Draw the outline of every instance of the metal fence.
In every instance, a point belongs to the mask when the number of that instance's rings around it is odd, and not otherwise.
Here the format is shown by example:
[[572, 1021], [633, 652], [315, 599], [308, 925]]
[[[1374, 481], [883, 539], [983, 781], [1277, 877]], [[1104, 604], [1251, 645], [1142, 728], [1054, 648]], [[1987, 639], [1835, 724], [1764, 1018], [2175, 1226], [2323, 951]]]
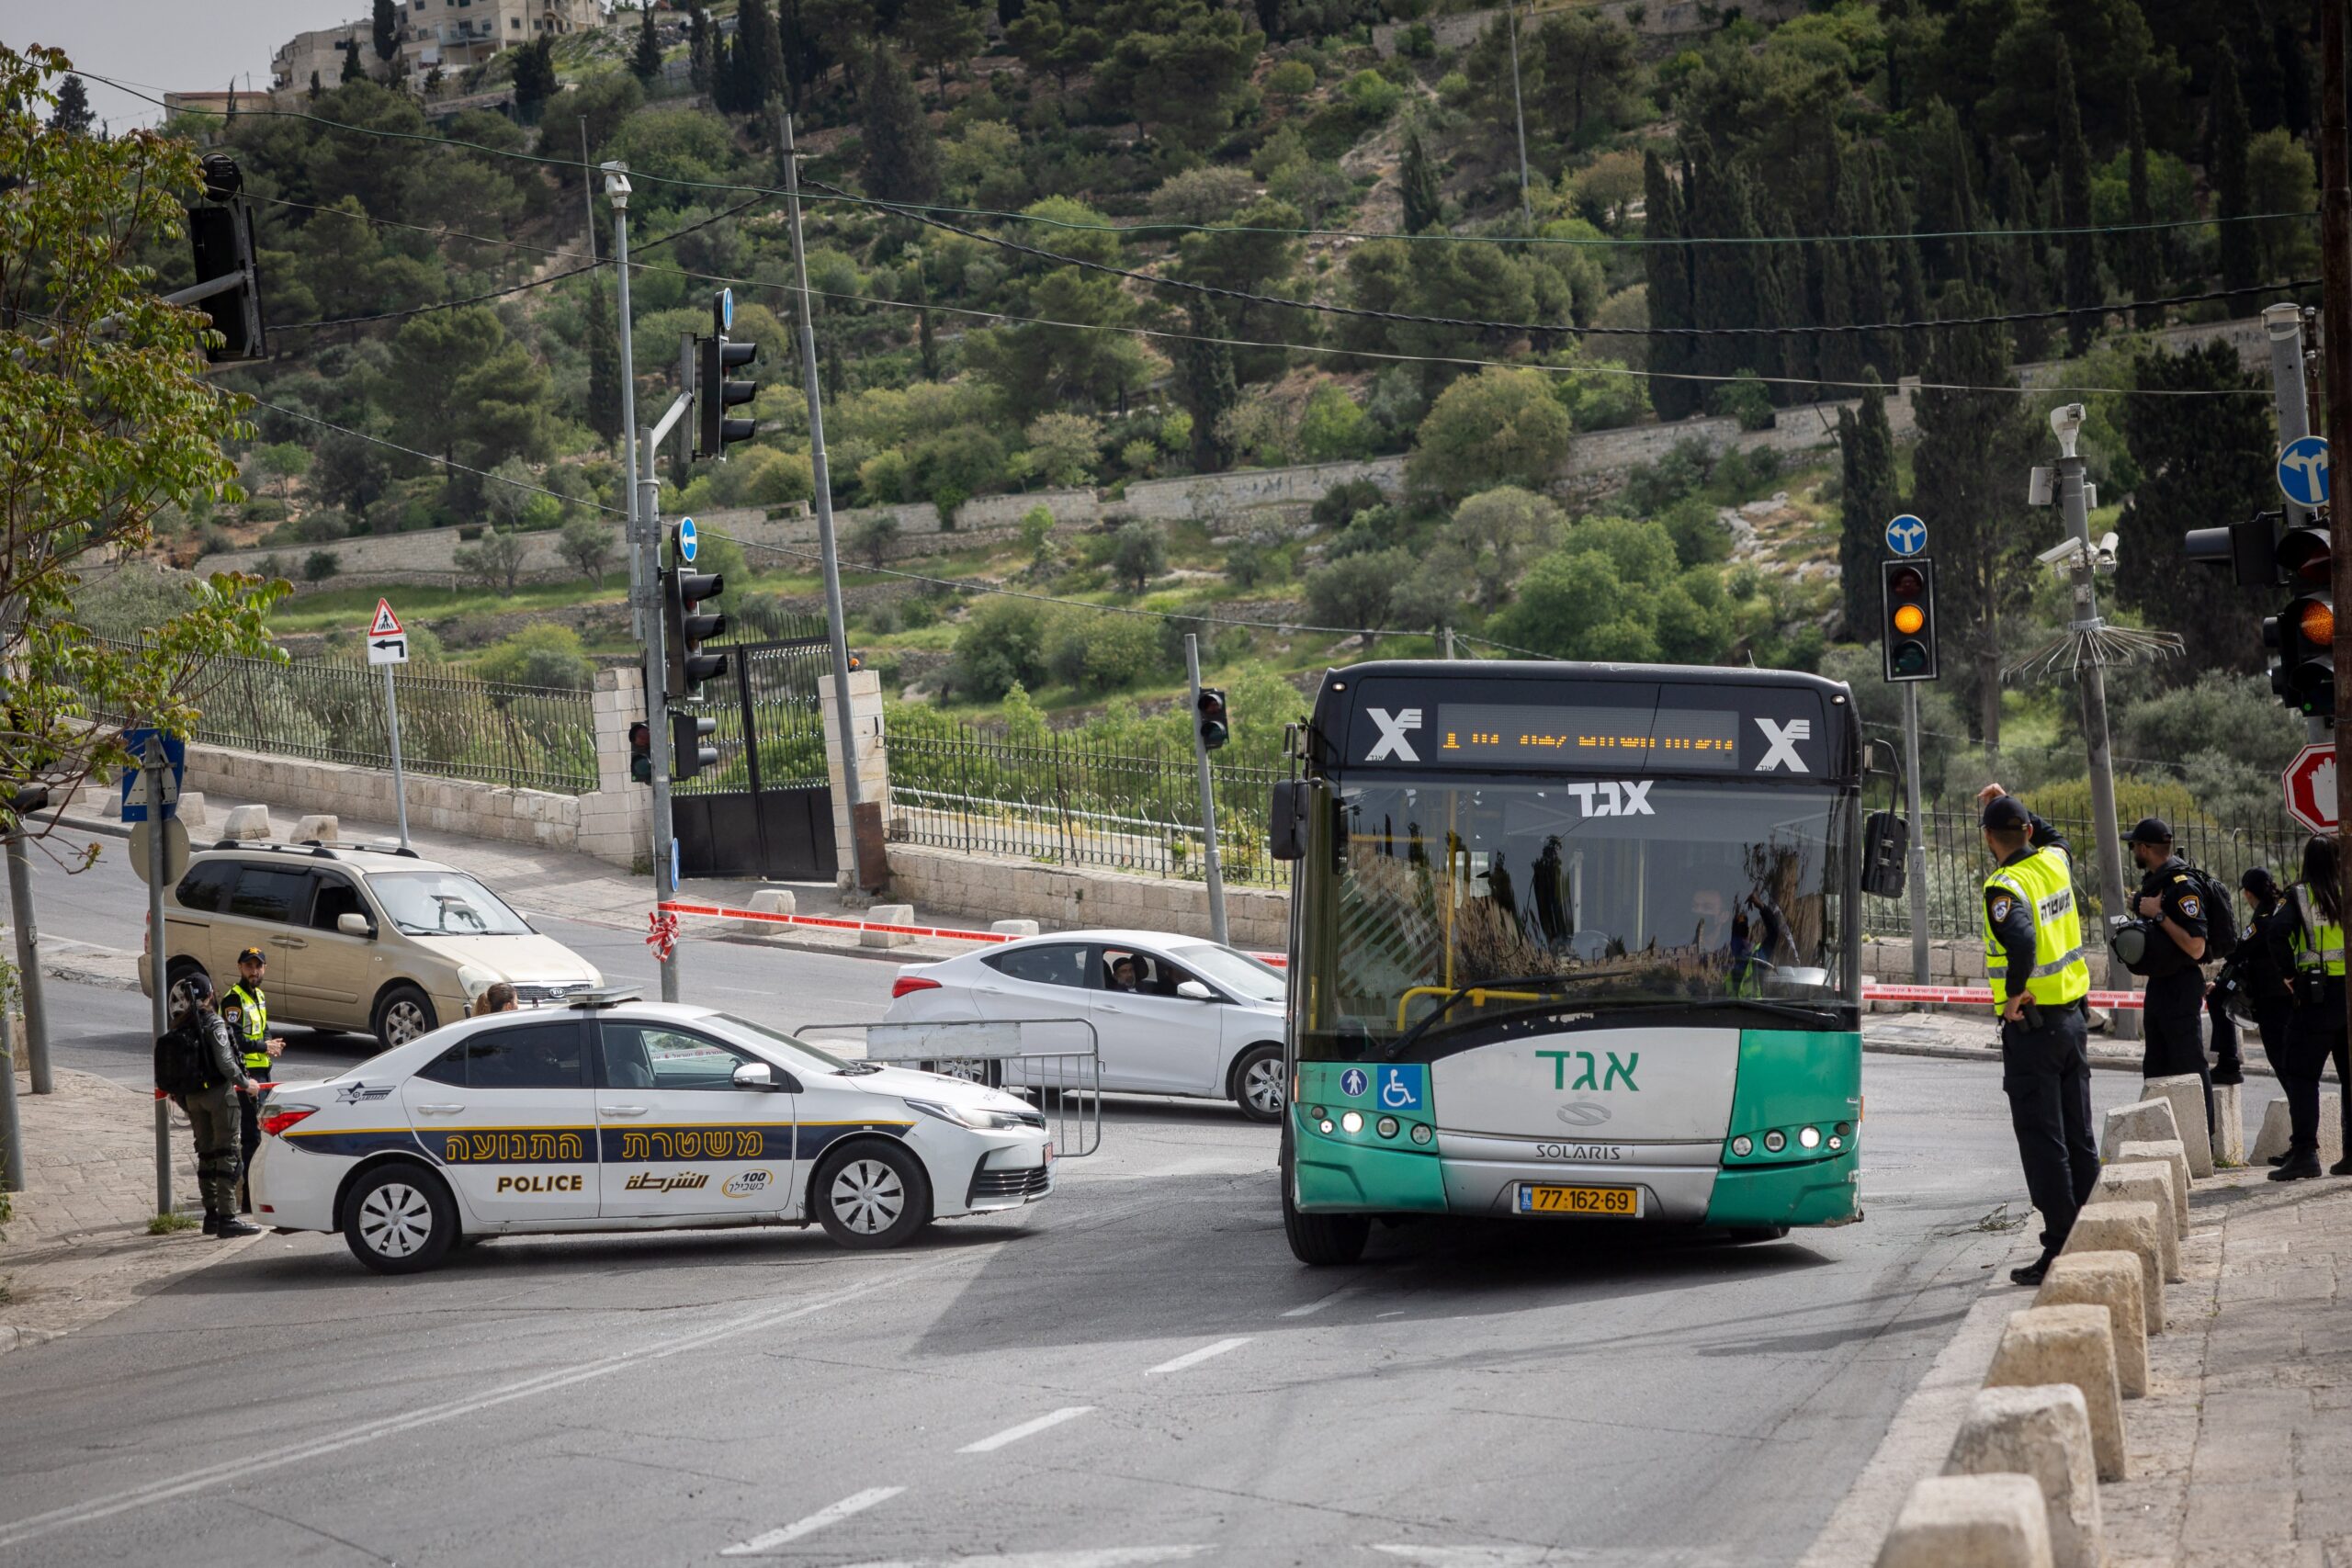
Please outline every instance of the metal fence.
[[[1976, 808], [1928, 809], [1923, 825], [1929, 935], [1934, 938], [1973, 940], [1983, 935], [1982, 886], [1992, 863], [1984, 844]], [[2296, 875], [2308, 832], [2277, 812], [2251, 820], [2227, 823], [2192, 818], [2173, 823], [2178, 852], [2233, 889], [2242, 872], [2252, 865], [2267, 865], [2283, 884]], [[2072, 845], [2075, 884], [2084, 899], [2086, 921], [2103, 917], [2106, 900], [2097, 833], [2087, 819], [2050, 819]], [[1906, 897], [1893, 899], [1865, 897], [1863, 915], [1866, 936], [1908, 937], [1910, 903]], [[2127, 876], [2137, 875], [2127, 850], [2123, 863]]]
[[[482, 682], [440, 667], [395, 667], [403, 767], [413, 773], [569, 794], [588, 793], [598, 784], [591, 693]], [[212, 661], [197, 685], [200, 716], [194, 739], [207, 744], [372, 767], [390, 767], [382, 676], [374, 666], [337, 661], [287, 662], [226, 657]]]
[[[1055, 736], [1041, 743], [1019, 743], [977, 735], [968, 739], [891, 734], [885, 738], [893, 807], [888, 836], [895, 841], [1175, 877], [1200, 877], [1204, 842], [1195, 759], [1189, 753], [1129, 754], [1091, 747], [1080, 739]], [[1272, 785], [1283, 775], [1272, 768], [1216, 764], [1212, 761], [1222, 875], [1234, 885], [1272, 886], [1288, 874], [1269, 854], [1266, 820]]]

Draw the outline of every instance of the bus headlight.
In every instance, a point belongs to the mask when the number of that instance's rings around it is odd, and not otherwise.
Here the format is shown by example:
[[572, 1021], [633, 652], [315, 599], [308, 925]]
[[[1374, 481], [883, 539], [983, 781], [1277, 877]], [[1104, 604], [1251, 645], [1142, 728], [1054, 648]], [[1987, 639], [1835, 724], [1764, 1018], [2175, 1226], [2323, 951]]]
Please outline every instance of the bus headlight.
[[1318, 1131], [1327, 1135], [1334, 1131], [1335, 1123], [1327, 1118], [1318, 1122]]
[[1782, 1151], [1786, 1145], [1785, 1136], [1781, 1132], [1776, 1130], [1766, 1133], [1762, 1141], [1767, 1152], [1776, 1154]]
[[1801, 1129], [1798, 1134], [1798, 1141], [1801, 1146], [1808, 1150], [1817, 1148], [1822, 1142], [1822, 1135], [1817, 1128], [1809, 1125]]
[[1340, 1124], [1344, 1131], [1351, 1134], [1360, 1133], [1363, 1125], [1363, 1120], [1360, 1112], [1351, 1110], [1345, 1112], [1340, 1119]]
[[1433, 1139], [1433, 1131], [1427, 1123], [1416, 1123], [1412, 1127], [1409, 1136], [1416, 1145], [1428, 1145]]
[[1732, 1141], [1731, 1148], [1735, 1155], [1743, 1157], [1752, 1154], [1754, 1147], [1753, 1139], [1744, 1134], [1736, 1137]]
[[1833, 1134], [1828, 1140], [1827, 1145], [1830, 1150], [1835, 1151], [1841, 1149], [1843, 1141], [1839, 1136]]
[[1396, 1119], [1392, 1116], [1383, 1116], [1375, 1124], [1378, 1134], [1384, 1138], [1395, 1138], [1399, 1129], [1399, 1124]]

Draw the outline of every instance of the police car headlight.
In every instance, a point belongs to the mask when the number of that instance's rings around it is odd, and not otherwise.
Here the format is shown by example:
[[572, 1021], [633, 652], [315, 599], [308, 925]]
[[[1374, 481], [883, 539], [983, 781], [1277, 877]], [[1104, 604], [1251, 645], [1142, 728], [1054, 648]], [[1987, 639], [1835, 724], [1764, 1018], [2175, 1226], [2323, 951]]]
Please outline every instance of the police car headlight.
[[989, 1110], [986, 1108], [953, 1106], [945, 1103], [910, 1099], [903, 1102], [916, 1111], [973, 1130], [1012, 1130], [1027, 1124], [1019, 1113]]

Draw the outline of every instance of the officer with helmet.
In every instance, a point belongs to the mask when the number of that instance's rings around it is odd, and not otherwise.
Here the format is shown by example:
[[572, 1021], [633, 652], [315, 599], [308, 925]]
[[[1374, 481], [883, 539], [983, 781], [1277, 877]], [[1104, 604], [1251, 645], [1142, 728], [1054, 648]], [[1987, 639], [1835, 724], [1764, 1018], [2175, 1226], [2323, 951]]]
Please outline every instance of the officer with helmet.
[[[232, 1035], [245, 1076], [254, 1081], [257, 1091], [240, 1099], [242, 1168], [249, 1172], [262, 1139], [259, 1121], [261, 1100], [272, 1078], [274, 1060], [285, 1050], [285, 1040], [268, 1034], [267, 1005], [263, 981], [266, 960], [260, 949], [249, 946], [237, 956], [239, 978], [220, 998], [219, 1013]], [[250, 1212], [250, 1196], [243, 1201], [243, 1212]]]
[[2090, 984], [2067, 842], [2054, 829], [1995, 783], [1978, 794], [1984, 842], [1997, 863], [1983, 884], [1986, 964], [2001, 1024], [2004, 1083], [2031, 1201], [2042, 1214], [2041, 1254], [2034, 1263], [2010, 1271], [2014, 1283], [2038, 1286], [2064, 1246], [2078, 1211], [2095, 1190], [2100, 1163], [2091, 1117], [2086, 1000]]

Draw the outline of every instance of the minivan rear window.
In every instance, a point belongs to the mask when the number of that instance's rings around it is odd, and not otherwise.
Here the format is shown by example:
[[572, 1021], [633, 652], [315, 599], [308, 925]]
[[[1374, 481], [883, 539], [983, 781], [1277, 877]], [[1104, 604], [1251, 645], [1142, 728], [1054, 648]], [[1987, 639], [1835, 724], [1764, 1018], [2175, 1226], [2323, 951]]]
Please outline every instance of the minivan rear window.
[[216, 861], [194, 866], [185, 875], [175, 890], [176, 899], [183, 908], [199, 912], [215, 913], [220, 909], [226, 891], [239, 869], [236, 862]]

